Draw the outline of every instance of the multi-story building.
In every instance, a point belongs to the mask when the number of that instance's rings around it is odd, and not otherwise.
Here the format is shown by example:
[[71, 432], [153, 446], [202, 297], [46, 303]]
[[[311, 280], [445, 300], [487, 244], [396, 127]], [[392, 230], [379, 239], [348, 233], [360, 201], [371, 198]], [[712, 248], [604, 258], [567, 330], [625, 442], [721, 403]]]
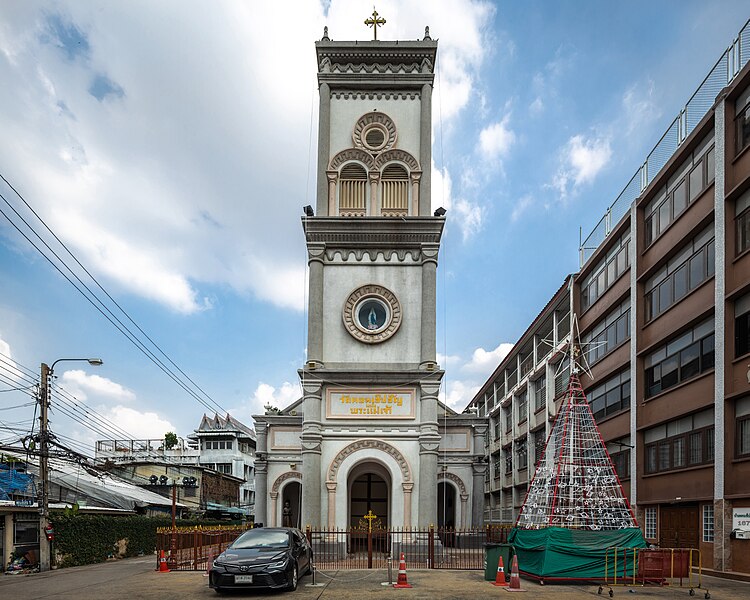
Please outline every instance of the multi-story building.
[[[231, 479], [241, 480], [238, 500], [230, 500], [233, 491], [226, 497], [226, 501], [208, 500], [212, 504], [241, 509], [245, 516], [254, 515], [255, 493], [255, 476], [254, 467], [256, 444], [255, 432], [228, 414], [224, 417], [215, 414], [211, 419], [204, 414], [198, 428], [186, 439], [178, 438], [177, 444], [166, 448], [164, 439], [124, 440], [100, 440], [96, 442], [96, 459], [112, 467], [139, 466], [138, 477], [134, 476], [140, 485], [148, 483], [137, 478], [144, 476], [143, 465], [156, 465], [157, 472], [146, 474], [169, 475], [168, 487], [172, 485], [172, 475], [166, 472], [171, 468], [177, 481], [181, 481], [184, 475], [195, 476], [199, 482], [203, 480], [202, 473], [206, 470], [212, 470]], [[202, 510], [211, 509], [205, 501], [187, 499], [186, 503]], [[186, 498], [193, 498], [191, 489], [185, 489]], [[189, 467], [202, 466], [199, 474]], [[207, 498], [212, 495], [201, 493], [198, 498]], [[129, 472], [125, 469], [120, 469], [123, 476]], [[184, 467], [181, 471], [171, 467]], [[210, 477], [210, 481], [219, 480]], [[172, 492], [165, 488], [167, 494]]]
[[521, 506], [536, 463], [540, 457], [559, 403], [566, 390], [569, 373], [569, 361], [565, 352], [569, 344], [571, 324], [570, 313], [572, 279], [570, 275], [478, 392], [471, 405], [478, 415], [488, 417], [489, 425], [487, 440], [489, 467], [485, 475], [485, 493], [484, 516], [486, 522], [512, 522]]
[[[586, 395], [623, 485], [648, 541], [666, 547], [699, 547], [704, 568], [750, 573], [750, 350], [750, 64], [750, 21], [684, 108], [581, 248], [582, 265], [571, 286], [570, 308], [578, 317], [581, 345], [592, 375], [581, 375]], [[504, 520], [515, 515], [528, 479], [511, 453], [539, 424], [523, 426], [513, 421], [509, 438], [500, 430], [500, 454], [490, 442], [490, 456], [500, 456], [511, 479], [501, 472], [499, 488], [491, 478], [488, 497]], [[500, 411], [518, 411], [524, 404], [523, 384], [517, 384], [517, 393], [503, 395]], [[529, 331], [514, 348], [519, 369], [529, 340]], [[471, 402], [475, 406], [486, 402], [487, 384]]]
[[240, 505], [250, 514], [254, 514], [255, 498], [255, 474], [254, 469], [256, 446], [256, 436], [254, 431], [229, 415], [224, 418], [216, 414], [211, 419], [204, 414], [197, 430], [187, 439], [197, 441], [199, 445], [200, 465], [226, 475], [230, 475], [244, 481], [240, 488]]

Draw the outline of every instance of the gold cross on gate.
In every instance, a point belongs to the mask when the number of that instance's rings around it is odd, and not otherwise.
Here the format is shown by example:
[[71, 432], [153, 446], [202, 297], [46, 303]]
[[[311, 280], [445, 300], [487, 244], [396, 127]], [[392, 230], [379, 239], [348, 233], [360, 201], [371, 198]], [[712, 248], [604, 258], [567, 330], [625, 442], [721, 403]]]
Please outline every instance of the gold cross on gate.
[[374, 6], [373, 10], [372, 17], [365, 20], [363, 24], [373, 27], [374, 33], [374, 40], [377, 40], [377, 26], [383, 26], [386, 22], [386, 20], [382, 18], [378, 18], [379, 16]]
[[377, 515], [373, 514], [372, 510], [368, 510], [368, 514], [363, 516], [363, 518], [368, 520], [369, 531], [371, 532], [372, 530], [372, 524], [373, 520], [377, 518]]

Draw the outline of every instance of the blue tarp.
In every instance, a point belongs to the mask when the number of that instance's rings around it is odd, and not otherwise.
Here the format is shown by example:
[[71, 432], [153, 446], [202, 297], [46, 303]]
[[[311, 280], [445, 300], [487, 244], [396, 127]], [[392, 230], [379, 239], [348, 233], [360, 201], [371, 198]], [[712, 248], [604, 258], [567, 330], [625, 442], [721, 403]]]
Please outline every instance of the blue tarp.
[[27, 473], [23, 473], [8, 467], [0, 466], [0, 499], [7, 500], [9, 499], [10, 494], [19, 494], [30, 493], [33, 477]]

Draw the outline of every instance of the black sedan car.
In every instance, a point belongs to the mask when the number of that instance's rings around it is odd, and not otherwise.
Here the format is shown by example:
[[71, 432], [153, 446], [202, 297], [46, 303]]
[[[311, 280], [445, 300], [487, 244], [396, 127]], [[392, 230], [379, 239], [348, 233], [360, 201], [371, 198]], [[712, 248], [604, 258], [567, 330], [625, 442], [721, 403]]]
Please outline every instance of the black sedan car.
[[258, 528], [249, 530], [241, 535], [214, 560], [209, 575], [209, 586], [219, 593], [226, 589], [245, 589], [254, 587], [296, 589], [299, 577], [310, 572], [312, 567], [312, 550], [307, 540], [300, 530], [293, 528]]

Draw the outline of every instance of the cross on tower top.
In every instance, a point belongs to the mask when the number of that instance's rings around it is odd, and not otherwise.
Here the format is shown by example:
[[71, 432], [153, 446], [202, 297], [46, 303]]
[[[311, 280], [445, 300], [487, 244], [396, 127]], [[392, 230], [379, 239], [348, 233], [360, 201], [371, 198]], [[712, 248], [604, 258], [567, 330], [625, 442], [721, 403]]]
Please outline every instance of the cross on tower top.
[[385, 18], [380, 18], [374, 6], [372, 16], [364, 21], [364, 24], [373, 27], [374, 35], [374, 40], [377, 40], [377, 26], [383, 26], [386, 22]]

